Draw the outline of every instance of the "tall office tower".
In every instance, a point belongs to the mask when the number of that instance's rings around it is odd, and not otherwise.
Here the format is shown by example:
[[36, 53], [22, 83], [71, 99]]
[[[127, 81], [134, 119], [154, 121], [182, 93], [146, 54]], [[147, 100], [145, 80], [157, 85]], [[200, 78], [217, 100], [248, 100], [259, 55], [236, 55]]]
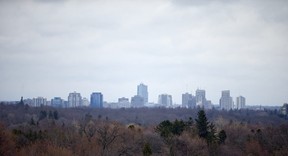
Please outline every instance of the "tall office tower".
[[33, 106], [38, 107], [40, 107], [42, 105], [47, 105], [47, 101], [46, 98], [40, 97], [36, 97], [38, 98], [33, 98]]
[[196, 97], [195, 95], [196, 101], [196, 105], [202, 107], [200, 108], [204, 108], [204, 107], [206, 103], [206, 95], [205, 90], [203, 90], [197, 89], [196, 92]]
[[228, 90], [224, 90], [223, 92], [222, 90], [222, 95], [219, 102], [220, 104], [220, 108], [226, 110], [234, 109], [233, 108], [233, 100], [231, 96], [230, 95], [230, 91]]
[[90, 106], [96, 108], [103, 108], [103, 97], [102, 93], [98, 92], [93, 92], [91, 95], [90, 102]]
[[165, 107], [171, 107], [172, 105], [172, 96], [167, 94], [162, 94], [158, 96], [158, 104]]
[[64, 107], [64, 100], [59, 97], [53, 97], [55, 98], [51, 99], [51, 106], [54, 107]]
[[196, 106], [196, 97], [194, 96], [192, 96], [192, 99], [188, 101], [188, 108], [195, 108]]
[[144, 107], [145, 101], [144, 103], [144, 98], [142, 96], [136, 95], [135, 96], [131, 98], [131, 106], [134, 107], [138, 108], [143, 107]]
[[72, 92], [74, 93], [69, 93], [68, 100], [68, 107], [77, 107], [82, 106], [82, 98], [80, 93]]
[[187, 108], [188, 108], [188, 105], [189, 101], [193, 100], [192, 99], [192, 94], [186, 93], [184, 94], [182, 94], [182, 107]]
[[142, 83], [138, 85], [137, 88], [137, 95], [143, 97], [145, 105], [147, 102], [148, 104], [148, 89], [147, 85], [145, 85]]
[[237, 109], [241, 109], [245, 108], [246, 101], [245, 97], [241, 96], [237, 97], [236, 98], [236, 107]]

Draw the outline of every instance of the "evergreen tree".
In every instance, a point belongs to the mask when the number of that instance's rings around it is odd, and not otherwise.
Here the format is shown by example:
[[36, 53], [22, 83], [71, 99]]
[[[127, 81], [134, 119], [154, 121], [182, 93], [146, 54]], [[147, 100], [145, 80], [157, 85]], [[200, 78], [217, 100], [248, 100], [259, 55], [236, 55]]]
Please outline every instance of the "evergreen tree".
[[53, 114], [51, 110], [49, 112], [49, 119], [53, 119]]
[[226, 132], [223, 130], [221, 130], [218, 135], [219, 139], [219, 144], [225, 144], [225, 141], [227, 137]]
[[193, 125], [193, 121], [192, 117], [189, 117], [189, 120], [185, 123], [187, 127], [188, 125], [189, 127]]
[[171, 137], [172, 137], [172, 133], [171, 131], [173, 126], [173, 122], [172, 124], [169, 120], [164, 120], [166, 121], [162, 121], [156, 128], [155, 131], [160, 134], [161, 137], [165, 140]]
[[57, 120], [59, 119], [58, 115], [58, 111], [54, 111], [53, 114], [54, 119]]
[[45, 111], [40, 111], [39, 120], [45, 119], [47, 116], [47, 112]]
[[152, 151], [151, 147], [149, 143], [145, 143], [143, 148], [142, 152], [144, 156], [148, 156], [152, 155]]
[[215, 126], [213, 123], [210, 123], [208, 127], [208, 134], [206, 140], [208, 145], [213, 144], [211, 143], [216, 143], [217, 141], [216, 131]]
[[186, 125], [181, 119], [180, 121], [176, 120], [175, 120], [172, 126], [172, 127], [171, 131], [173, 135], [181, 135], [181, 134], [185, 129]]
[[208, 127], [209, 123], [206, 117], [205, 111], [204, 110], [200, 110], [198, 113], [198, 117], [199, 118], [195, 119], [197, 128], [198, 129], [198, 133], [199, 137], [204, 138], [206, 139], [208, 135]]

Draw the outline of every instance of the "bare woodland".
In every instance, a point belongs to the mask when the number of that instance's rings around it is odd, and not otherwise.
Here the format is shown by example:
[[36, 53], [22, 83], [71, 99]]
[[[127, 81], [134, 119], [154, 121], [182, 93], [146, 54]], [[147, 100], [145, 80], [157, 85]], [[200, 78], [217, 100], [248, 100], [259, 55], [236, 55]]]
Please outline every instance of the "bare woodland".
[[26, 105], [10, 105], [0, 104], [0, 156], [53, 156], [57, 155], [78, 156], [95, 156], [146, 155], [188, 155], [226, 155], [237, 156], [248, 155], [263, 156], [267, 155], [283, 156], [288, 154], [288, 120], [278, 115], [277, 110], [267, 110], [255, 111], [249, 110], [227, 111], [193, 109], [175, 108], [177, 109], [158, 108], [104, 109], [78, 108], [71, 108], [67, 109], [47, 107], [30, 107]]

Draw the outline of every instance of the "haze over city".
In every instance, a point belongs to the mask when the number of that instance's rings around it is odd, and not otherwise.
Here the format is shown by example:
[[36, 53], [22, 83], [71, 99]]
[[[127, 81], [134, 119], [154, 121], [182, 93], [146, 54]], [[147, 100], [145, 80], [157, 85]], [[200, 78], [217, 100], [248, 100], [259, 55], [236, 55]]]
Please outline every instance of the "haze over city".
[[92, 92], [98, 91], [103, 93], [105, 101], [116, 101], [120, 97], [131, 97], [136, 94], [136, 86], [142, 82], [148, 85], [149, 97], [149, 102], [157, 102], [158, 94], [167, 93], [172, 95], [174, 103], [181, 104], [181, 95], [186, 92], [195, 94], [197, 88], [206, 89], [206, 97], [214, 103], [218, 104], [222, 90], [230, 90], [233, 97], [241, 95], [245, 96], [249, 105], [281, 105], [288, 101], [288, 64], [287, 60], [288, 52], [288, 1], [284, 0], [271, 1], [267, 0], [256, 0], [252, 2], [248, 0], [242, 0], [235, 2], [231, 2], [224, 0], [214, 1], [210, 0], [203, 2], [183, 0], [161, 0], [157, 1], [147, 0], [124, 0], [120, 1], [114, 0], [83, 1], [71, 0], [48, 1], [42, 0], [10, 1], [0, 0], [0, 94], [0, 100], [19, 100], [21, 96], [26, 97], [44, 96], [50, 99], [57, 96], [67, 99], [68, 93], [75, 91], [80, 92], [83, 97], [89, 97]]

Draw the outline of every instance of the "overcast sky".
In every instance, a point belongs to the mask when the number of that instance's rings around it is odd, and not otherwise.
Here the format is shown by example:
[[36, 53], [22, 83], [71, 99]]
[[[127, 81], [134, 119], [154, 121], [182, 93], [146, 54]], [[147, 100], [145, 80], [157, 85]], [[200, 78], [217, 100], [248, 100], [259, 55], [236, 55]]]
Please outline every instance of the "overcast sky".
[[181, 103], [181, 94], [187, 92], [195, 94], [197, 88], [205, 89], [207, 98], [218, 105], [222, 90], [230, 90], [233, 99], [240, 95], [246, 97], [247, 105], [281, 105], [288, 100], [288, 0], [241, 0], [232, 2], [228, 0], [208, 0], [204, 1], [188, 0], [37, 0], [0, 0], [0, 100], [19, 100], [21, 96], [28, 98], [42, 96], [50, 99], [58, 95], [66, 100], [69, 92], [78, 91], [84, 97], [90, 98], [91, 92], [98, 91], [103, 92], [105, 101], [116, 101], [120, 97], [131, 97], [136, 94], [137, 85], [142, 82], [148, 86], [149, 96], [149, 101], [156, 102], [159, 94], [166, 93], [171, 94], [174, 103]]

